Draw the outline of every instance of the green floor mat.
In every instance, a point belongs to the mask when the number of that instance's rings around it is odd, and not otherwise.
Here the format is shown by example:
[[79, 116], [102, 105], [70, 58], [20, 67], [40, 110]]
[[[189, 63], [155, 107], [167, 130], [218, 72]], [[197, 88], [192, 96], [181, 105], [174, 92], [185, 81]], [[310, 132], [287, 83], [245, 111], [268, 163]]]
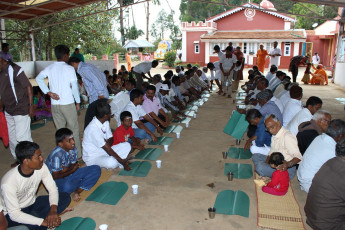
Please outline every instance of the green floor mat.
[[55, 230], [94, 230], [96, 227], [96, 222], [92, 219], [88, 217], [87, 218], [77, 217], [73, 217], [64, 221], [63, 221], [59, 227], [55, 228]]
[[162, 153], [162, 151], [161, 149], [153, 148], [149, 148], [142, 150], [135, 155], [135, 159], [139, 159], [148, 160], [154, 161], [158, 159]]
[[252, 177], [253, 176], [253, 172], [252, 165], [250, 164], [231, 163], [230, 163], [225, 163], [224, 173], [226, 176], [229, 172], [233, 172], [234, 174], [234, 178], [241, 179], [248, 179]]
[[181, 133], [183, 129], [183, 127], [179, 125], [175, 126], [168, 126], [165, 130], [164, 128], [163, 133]]
[[116, 205], [118, 202], [128, 190], [128, 185], [124, 182], [120, 182], [110, 181], [100, 185], [93, 193], [86, 198], [86, 201], [93, 201], [105, 204], [114, 205]]
[[173, 139], [172, 137], [168, 137], [162, 136], [157, 138], [157, 142], [152, 142], [154, 141], [149, 142], [149, 145], [170, 145], [172, 143]]
[[35, 130], [45, 126], [47, 124], [43, 123], [34, 123], [30, 125], [30, 129], [33, 130]]
[[250, 159], [252, 156], [252, 152], [251, 154], [250, 150], [244, 151], [244, 149], [242, 148], [230, 147], [228, 151], [228, 155], [230, 158], [237, 159]]
[[193, 117], [195, 113], [195, 111], [185, 111], [184, 113], [186, 116]]
[[135, 161], [131, 163], [130, 164], [131, 170], [129, 171], [125, 171], [127, 170], [122, 169], [119, 175], [124, 176], [129, 176], [142, 177], [146, 177], [148, 174], [152, 166], [152, 165], [150, 162], [146, 161]]
[[235, 138], [240, 140], [246, 131], [248, 127], [249, 123], [245, 120], [245, 114], [241, 114], [237, 111], [234, 111], [229, 121], [226, 125], [223, 131], [224, 132], [229, 135]]
[[237, 215], [249, 218], [249, 211], [250, 201], [248, 195], [242, 191], [222, 190], [217, 196], [214, 206], [216, 209], [216, 213], [218, 214], [233, 215]]

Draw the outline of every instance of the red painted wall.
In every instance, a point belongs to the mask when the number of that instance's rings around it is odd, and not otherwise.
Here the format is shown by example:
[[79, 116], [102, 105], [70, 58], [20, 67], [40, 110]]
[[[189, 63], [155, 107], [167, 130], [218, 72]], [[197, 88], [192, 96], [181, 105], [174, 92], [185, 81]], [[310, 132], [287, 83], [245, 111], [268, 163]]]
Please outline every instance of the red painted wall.
[[260, 11], [256, 11], [256, 13], [252, 21], [248, 21], [245, 15], [244, 14], [244, 10], [241, 11], [216, 21], [217, 25], [217, 30], [219, 31], [234, 30], [284, 30], [284, 19], [279, 18], [275, 16], [264, 13]]
[[[192, 64], [198, 63], [204, 65], [205, 59], [205, 43], [200, 40], [201, 35], [205, 34], [207, 32], [203, 31], [198, 31], [194, 32], [187, 31], [186, 35], [187, 37], [187, 59], [186, 59], [188, 63], [194, 63]], [[199, 46], [200, 50], [199, 54], [195, 53], [194, 50], [194, 41], [199, 41]]]
[[336, 45], [336, 40], [337, 40], [335, 36], [333, 38], [329, 39], [319, 39], [321, 38], [317, 35], [308, 35], [307, 40], [307, 42], [312, 42], [313, 44], [313, 56], [316, 51], [320, 57], [320, 63], [327, 67], [327, 66], [331, 66], [331, 63], [335, 53]]

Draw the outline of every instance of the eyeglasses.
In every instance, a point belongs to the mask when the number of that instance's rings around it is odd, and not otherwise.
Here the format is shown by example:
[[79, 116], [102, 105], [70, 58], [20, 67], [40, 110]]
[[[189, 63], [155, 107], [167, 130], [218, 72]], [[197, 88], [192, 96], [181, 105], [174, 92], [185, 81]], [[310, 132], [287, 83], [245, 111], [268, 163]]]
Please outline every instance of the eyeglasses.
[[328, 123], [332, 122], [330, 121], [332, 120], [328, 120], [323, 118], [321, 119], [325, 121]]

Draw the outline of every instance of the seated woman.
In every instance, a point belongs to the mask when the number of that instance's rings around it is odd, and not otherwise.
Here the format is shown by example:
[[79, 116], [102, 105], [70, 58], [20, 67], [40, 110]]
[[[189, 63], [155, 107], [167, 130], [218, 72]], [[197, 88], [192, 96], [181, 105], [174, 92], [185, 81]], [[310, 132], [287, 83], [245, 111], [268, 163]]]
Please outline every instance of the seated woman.
[[34, 86], [33, 89], [33, 95], [34, 93], [33, 100], [35, 112], [35, 116], [36, 120], [40, 120], [48, 117], [52, 117], [51, 109], [51, 105], [50, 102], [48, 103], [47, 104], [43, 93], [38, 86]]
[[312, 68], [316, 70], [314, 73], [311, 73], [312, 77], [313, 76], [311, 80], [310, 79], [310, 84], [313, 85], [328, 85], [328, 76], [326, 72], [323, 68], [323, 65], [319, 64], [316, 69], [312, 64]]

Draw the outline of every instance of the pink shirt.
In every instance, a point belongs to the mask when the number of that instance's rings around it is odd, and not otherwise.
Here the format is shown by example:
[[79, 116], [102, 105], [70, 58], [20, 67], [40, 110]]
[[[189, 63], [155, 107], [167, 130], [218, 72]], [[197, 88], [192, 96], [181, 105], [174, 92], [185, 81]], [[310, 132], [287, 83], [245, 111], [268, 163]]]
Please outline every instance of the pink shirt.
[[144, 95], [144, 101], [142, 105], [142, 107], [147, 114], [152, 113], [150, 112], [154, 112], [157, 116], [158, 114], [159, 109], [163, 109], [162, 108], [159, 101], [154, 95], [153, 100], [154, 101], [152, 101]]

